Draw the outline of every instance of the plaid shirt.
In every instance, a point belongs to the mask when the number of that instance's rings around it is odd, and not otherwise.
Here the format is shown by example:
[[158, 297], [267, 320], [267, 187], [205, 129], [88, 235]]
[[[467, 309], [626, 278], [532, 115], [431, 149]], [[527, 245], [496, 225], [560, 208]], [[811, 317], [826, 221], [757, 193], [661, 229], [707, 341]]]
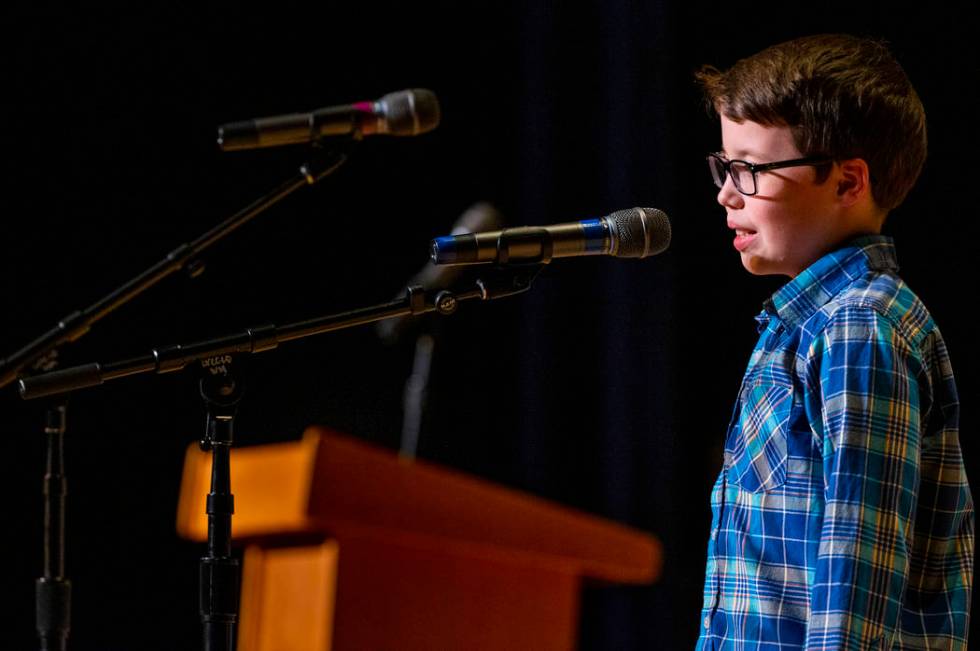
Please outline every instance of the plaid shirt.
[[958, 442], [958, 399], [944, 340], [923, 304], [898, 277], [893, 243], [886, 236], [863, 237], [817, 261], [773, 295], [758, 318], [761, 336], [749, 362], [726, 440], [724, 466], [712, 492], [712, 534], [709, 542], [699, 650], [966, 649], [974, 551], [973, 506]]

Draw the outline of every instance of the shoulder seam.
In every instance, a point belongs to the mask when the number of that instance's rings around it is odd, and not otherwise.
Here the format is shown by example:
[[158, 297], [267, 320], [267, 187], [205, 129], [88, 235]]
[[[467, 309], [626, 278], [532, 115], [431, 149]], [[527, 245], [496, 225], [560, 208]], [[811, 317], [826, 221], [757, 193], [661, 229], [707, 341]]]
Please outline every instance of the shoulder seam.
[[[879, 298], [862, 295], [845, 296], [839, 302], [833, 301], [834, 308], [826, 313], [826, 319], [819, 331], [821, 333], [825, 332], [827, 327], [837, 316], [840, 311], [847, 308], [871, 309], [891, 324], [913, 352], [918, 347], [916, 334], [905, 320], [899, 315], [893, 314], [883, 303]], [[875, 275], [889, 275], [895, 280], [896, 288], [899, 292], [904, 284], [900, 277], [870, 270], [843, 289], [841, 293], [845, 293], [858, 282]], [[921, 339], [929, 333], [924, 327], [919, 334]], [[898, 291], [892, 298], [897, 298]]]

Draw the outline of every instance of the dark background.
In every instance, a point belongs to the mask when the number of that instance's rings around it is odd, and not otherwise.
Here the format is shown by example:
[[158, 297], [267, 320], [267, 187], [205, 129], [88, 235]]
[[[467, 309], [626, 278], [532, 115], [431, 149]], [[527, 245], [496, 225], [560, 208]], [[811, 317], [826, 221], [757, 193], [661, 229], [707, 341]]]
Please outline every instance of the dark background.
[[[0, 357], [9, 354], [74, 310], [81, 309], [294, 173], [306, 154], [302, 148], [223, 154], [213, 145], [216, 124], [370, 98], [401, 88], [426, 87], [438, 93], [444, 115], [439, 129], [416, 139], [366, 139], [342, 171], [263, 215], [206, 255], [207, 272], [195, 280], [176, 275], [107, 319], [65, 353], [69, 364], [113, 360], [270, 321], [279, 324], [389, 300], [426, 261], [428, 239], [447, 233], [460, 213], [478, 199], [494, 202], [513, 225], [574, 221], [633, 206], [658, 206], [673, 218], [671, 251], [641, 262], [606, 259], [557, 260], [528, 295], [494, 303], [464, 305], [456, 316], [426, 325], [438, 334], [430, 400], [418, 455], [652, 532], [665, 543], [665, 576], [653, 587], [589, 588], [582, 610], [582, 649], [691, 648], [697, 635], [711, 487], [739, 379], [756, 335], [753, 317], [780, 279], [751, 277], [741, 268], [702, 157], [718, 145], [717, 125], [704, 113], [691, 73], [704, 62], [725, 66], [772, 43], [809, 33], [843, 31], [887, 39], [921, 95], [929, 116], [930, 157], [919, 183], [886, 227], [896, 238], [904, 277], [930, 307], [948, 341], [963, 402], [962, 441], [971, 477], [978, 476], [977, 353], [973, 340], [976, 161], [976, 22], [940, 6], [899, 14], [891, 3], [785, 9], [785, 4], [727, 3], [724, 8], [676, 0], [555, 3], [536, 0], [517, 3], [330, 3], [263, 6], [143, 4], [137, 9], [6, 6], [0, 23], [5, 167], [2, 190]], [[202, 548], [175, 538], [174, 517], [183, 450], [200, 436], [204, 418], [191, 372], [114, 382], [73, 396], [67, 440], [69, 487], [68, 574], [74, 584], [72, 649], [193, 648], [197, 645], [196, 562]], [[394, 448], [399, 444], [402, 387], [411, 367], [413, 337], [389, 347], [368, 327], [289, 344], [253, 360], [248, 394], [238, 414], [237, 445], [294, 439], [313, 422]], [[40, 404], [22, 402], [10, 386], [0, 393], [0, 458], [3, 480], [4, 637], [11, 648], [32, 648], [34, 578], [40, 574], [42, 441]]]

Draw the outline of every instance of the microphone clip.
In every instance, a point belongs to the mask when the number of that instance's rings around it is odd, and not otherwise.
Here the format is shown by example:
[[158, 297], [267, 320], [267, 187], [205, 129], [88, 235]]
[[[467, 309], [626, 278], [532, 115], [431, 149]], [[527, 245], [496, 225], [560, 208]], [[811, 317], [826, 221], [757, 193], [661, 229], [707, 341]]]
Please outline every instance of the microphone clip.
[[496, 243], [496, 263], [500, 265], [541, 265], [550, 263], [553, 256], [553, 244], [551, 236], [546, 229], [538, 227], [515, 227], [501, 231]]
[[494, 267], [488, 274], [483, 274], [475, 281], [480, 293], [480, 298], [484, 301], [507, 297], [523, 293], [529, 290], [534, 280], [545, 267], [545, 263], [523, 263], [518, 266], [511, 265]]

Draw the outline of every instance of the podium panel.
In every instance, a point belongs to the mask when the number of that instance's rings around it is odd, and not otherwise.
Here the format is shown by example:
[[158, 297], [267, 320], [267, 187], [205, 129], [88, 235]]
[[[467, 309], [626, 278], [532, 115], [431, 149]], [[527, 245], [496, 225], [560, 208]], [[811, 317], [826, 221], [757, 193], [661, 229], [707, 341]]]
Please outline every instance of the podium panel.
[[330, 651], [333, 631], [334, 605], [339, 546], [336, 541], [328, 540], [319, 544], [279, 547], [256, 545], [247, 545], [243, 557], [242, 591], [237, 651]]
[[388, 544], [374, 539], [343, 536], [340, 543], [342, 561], [338, 578], [337, 626], [334, 632], [334, 650], [339, 651], [465, 649], [469, 651], [532, 649], [543, 651], [569, 651], [576, 646], [579, 580], [574, 574], [539, 568], [529, 564], [510, 564], [431, 549]]

